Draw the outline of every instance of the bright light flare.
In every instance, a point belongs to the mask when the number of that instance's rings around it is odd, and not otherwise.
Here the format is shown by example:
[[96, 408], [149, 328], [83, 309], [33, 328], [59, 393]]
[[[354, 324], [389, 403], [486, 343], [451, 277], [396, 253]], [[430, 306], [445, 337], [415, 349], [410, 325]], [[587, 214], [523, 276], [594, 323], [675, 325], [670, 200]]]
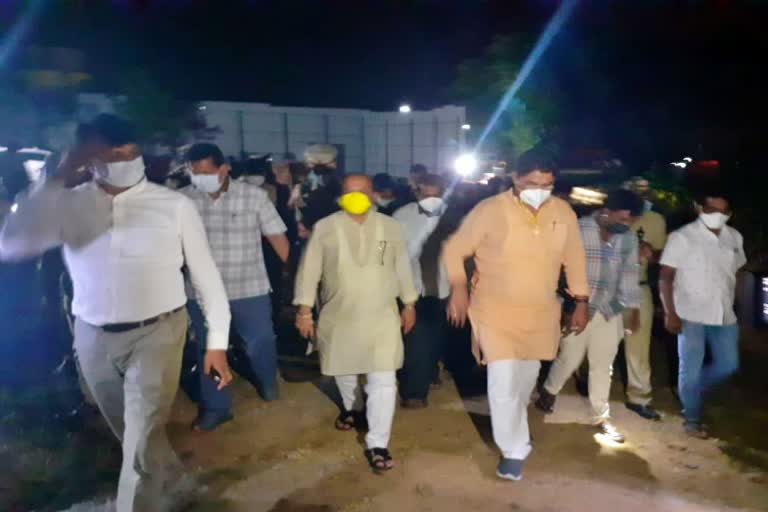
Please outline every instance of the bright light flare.
[[403, 114], [408, 114], [412, 112], [411, 106], [407, 104], [401, 104], [399, 108], [399, 112]]
[[605, 193], [585, 187], [573, 187], [570, 197], [571, 200], [577, 203], [588, 205], [603, 205], [607, 196]]
[[458, 157], [454, 162], [454, 168], [457, 174], [464, 177], [468, 176], [476, 171], [478, 167], [478, 162], [476, 158], [473, 154], [463, 154]]
[[463, 124], [461, 127], [462, 130], [467, 131], [471, 130], [471, 125], [469, 124]]
[[23, 162], [25, 170], [30, 181], [37, 181], [40, 179], [42, 171], [45, 165], [45, 160], [27, 160]]
[[541, 35], [517, 74], [515, 79], [502, 97], [497, 107], [484, 128], [475, 146], [475, 151], [477, 152], [493, 129], [501, 116], [533, 70], [536, 64], [564, 24], [570, 17], [579, 0], [564, 0], [547, 24]]
[[19, 204], [15, 203], [10, 207], [10, 212], [12, 213], [16, 213], [18, 209], [18, 205]]
[[682, 159], [684, 160], [683, 161], [690, 163], [692, 162], [692, 158], [690, 157], [686, 157]]

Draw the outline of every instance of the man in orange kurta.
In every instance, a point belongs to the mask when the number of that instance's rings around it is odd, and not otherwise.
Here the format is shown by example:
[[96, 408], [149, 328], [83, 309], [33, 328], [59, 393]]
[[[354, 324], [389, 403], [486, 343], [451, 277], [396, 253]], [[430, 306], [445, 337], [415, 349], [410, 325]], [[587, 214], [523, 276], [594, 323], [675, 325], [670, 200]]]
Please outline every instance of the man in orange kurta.
[[[451, 287], [448, 315], [454, 325], [461, 326], [469, 317], [473, 330], [473, 351], [479, 362], [488, 365], [488, 392], [494, 438], [503, 455], [496, 474], [502, 478], [519, 481], [523, 462], [531, 450], [527, 418], [527, 406], [540, 369], [540, 360], [552, 360], [556, 356], [561, 332], [560, 315], [561, 307], [556, 294], [561, 268], [565, 269], [570, 291], [577, 303], [569, 326], [572, 331], [581, 332], [587, 324], [589, 290], [585, 267], [585, 256], [575, 213], [566, 202], [551, 195], [556, 173], [555, 165], [547, 158], [534, 152], [528, 152], [520, 157], [513, 190], [493, 197], [479, 204], [467, 217], [458, 231], [444, 245], [443, 256]], [[476, 271], [472, 281], [472, 292], [470, 301], [464, 264], [467, 257], [474, 257]]]

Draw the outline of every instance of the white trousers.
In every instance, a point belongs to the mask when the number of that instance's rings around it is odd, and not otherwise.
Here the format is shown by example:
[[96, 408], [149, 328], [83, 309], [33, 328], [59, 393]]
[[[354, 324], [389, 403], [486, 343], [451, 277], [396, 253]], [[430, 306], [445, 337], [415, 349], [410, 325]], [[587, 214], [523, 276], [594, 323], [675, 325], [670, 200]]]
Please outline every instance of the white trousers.
[[539, 373], [540, 365], [539, 360], [501, 360], [488, 363], [488, 394], [494, 440], [505, 458], [523, 460], [529, 455], [531, 448], [527, 409]]
[[623, 320], [621, 315], [617, 315], [607, 320], [598, 312], [590, 321], [586, 328], [581, 334], [566, 336], [561, 342], [559, 354], [552, 366], [544, 386], [544, 390], [556, 396], [567, 381], [581, 364], [586, 354], [589, 364], [589, 398], [592, 410], [592, 422], [596, 425], [610, 417], [609, 400], [613, 364], [623, 332]]
[[[365, 391], [367, 395], [367, 418], [369, 430], [366, 436], [366, 445], [368, 449], [388, 447], [396, 405], [397, 388], [395, 371], [372, 372], [366, 375], [366, 381]], [[358, 375], [334, 376], [342, 398], [344, 408], [349, 411], [361, 411], [364, 405], [363, 396], [363, 390]]]

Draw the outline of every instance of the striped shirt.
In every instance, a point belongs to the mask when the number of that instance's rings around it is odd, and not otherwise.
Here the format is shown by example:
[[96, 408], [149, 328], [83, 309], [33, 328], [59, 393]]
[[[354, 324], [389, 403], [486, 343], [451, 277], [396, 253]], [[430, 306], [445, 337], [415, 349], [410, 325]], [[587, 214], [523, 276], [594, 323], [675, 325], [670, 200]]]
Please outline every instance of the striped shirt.
[[588, 281], [590, 286], [590, 299], [589, 304], [590, 318], [599, 312], [607, 319], [619, 314], [625, 309], [639, 308], [640, 302], [638, 249], [637, 235], [631, 232], [614, 235], [607, 242], [602, 239], [600, 229], [595, 216], [589, 216], [578, 220], [586, 256], [586, 265]]
[[[286, 227], [265, 191], [259, 187], [239, 180], [230, 179], [228, 190], [215, 199], [191, 186], [180, 190], [193, 201], [203, 221], [213, 257], [220, 272], [230, 301], [269, 294], [271, 289], [264, 261], [262, 246], [262, 236], [277, 235], [286, 232]], [[188, 285], [188, 296], [194, 298]]]

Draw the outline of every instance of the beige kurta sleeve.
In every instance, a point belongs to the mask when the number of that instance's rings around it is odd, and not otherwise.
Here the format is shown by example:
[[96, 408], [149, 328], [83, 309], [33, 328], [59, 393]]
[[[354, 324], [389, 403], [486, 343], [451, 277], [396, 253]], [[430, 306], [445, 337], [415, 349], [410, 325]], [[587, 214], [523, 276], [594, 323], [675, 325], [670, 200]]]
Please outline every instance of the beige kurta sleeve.
[[397, 245], [395, 256], [395, 268], [398, 280], [400, 300], [405, 304], [411, 304], [417, 302], [419, 295], [414, 284], [413, 275], [405, 238], [402, 227], [398, 224], [397, 229], [398, 236]]
[[586, 297], [590, 296], [590, 289], [586, 272], [586, 258], [577, 218], [572, 210], [568, 212], [566, 219], [567, 234], [562, 263], [565, 269], [569, 291], [572, 295]]
[[324, 226], [325, 222], [316, 224], [316, 225], [305, 247], [296, 277], [293, 304], [297, 306], [304, 306], [313, 307], [315, 303], [318, 288], [322, 276], [323, 262], [323, 249], [321, 240], [324, 232]]
[[482, 203], [470, 212], [459, 228], [443, 245], [442, 256], [449, 282], [453, 286], [459, 286], [466, 285], [467, 279], [465, 267], [465, 259], [475, 254], [486, 234], [486, 230], [489, 223], [487, 219], [489, 209]]

